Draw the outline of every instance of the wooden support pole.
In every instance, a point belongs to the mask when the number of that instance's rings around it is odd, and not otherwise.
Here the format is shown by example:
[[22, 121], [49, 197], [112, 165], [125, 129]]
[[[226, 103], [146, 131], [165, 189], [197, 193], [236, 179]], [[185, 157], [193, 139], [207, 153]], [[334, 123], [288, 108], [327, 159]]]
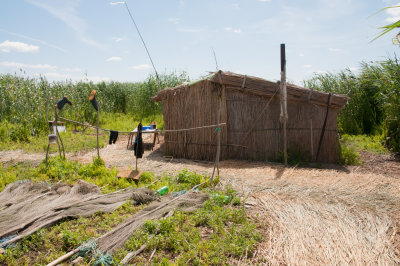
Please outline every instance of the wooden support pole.
[[97, 125], [96, 129], [97, 139], [97, 152], [98, 158], [100, 158], [99, 149], [99, 110], [97, 110]]
[[326, 129], [326, 128], [329, 112], [331, 102], [331, 98], [332, 94], [330, 92], [328, 96], [328, 100], [327, 107], [325, 117], [319, 141], [316, 157], [316, 161], [318, 161], [319, 156], [323, 140]]
[[[57, 138], [57, 142], [59, 151], [60, 158], [62, 158], [61, 154], [61, 150], [60, 143], [61, 141], [62, 147], [64, 158], [65, 160], [65, 155], [64, 146], [62, 140], [58, 131], [58, 118], [57, 109], [57, 105], [54, 106], [55, 113], [55, 117], [54, 119], [55, 125], [55, 129]], [[54, 128], [54, 125], [53, 126]]]
[[[135, 163], [135, 170], [138, 171], [138, 165], [137, 167], [138, 163], [138, 146], [139, 146], [137, 142], [136, 147], [135, 151], [136, 149]], [[137, 132], [137, 138], [138, 136], [139, 132], [138, 134]]]
[[309, 113], [310, 131], [310, 151], [311, 161], [315, 160], [314, 159], [314, 155], [313, 140], [314, 139], [313, 134], [313, 106], [311, 103], [311, 99], [313, 91], [313, 88], [311, 88], [308, 98], [309, 108]]
[[280, 47], [281, 69], [281, 83], [280, 81], [281, 89], [280, 93], [281, 99], [280, 97], [281, 111], [280, 118], [283, 125], [283, 144], [284, 160], [284, 164], [287, 165], [287, 123], [288, 119], [287, 106], [287, 98], [286, 77], [286, 61], [285, 48], [285, 44], [281, 44]]
[[217, 117], [217, 129], [216, 127], [217, 133], [217, 148], [216, 157], [214, 165], [213, 172], [211, 178], [211, 184], [213, 180], [215, 173], [215, 169], [217, 169], [217, 173], [219, 176], [219, 163], [221, 148], [221, 127], [220, 123], [222, 104], [222, 95], [223, 85], [221, 75], [221, 71], [219, 71], [220, 82], [221, 86], [218, 98], [219, 100], [218, 110]]
[[47, 147], [46, 154], [46, 167], [48, 164], [48, 157], [50, 145], [50, 142]]

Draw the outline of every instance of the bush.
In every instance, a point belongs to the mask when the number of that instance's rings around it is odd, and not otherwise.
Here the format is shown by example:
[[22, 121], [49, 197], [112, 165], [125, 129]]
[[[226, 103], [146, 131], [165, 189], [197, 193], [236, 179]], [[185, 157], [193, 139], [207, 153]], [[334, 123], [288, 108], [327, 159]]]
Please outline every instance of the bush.
[[378, 63], [361, 63], [361, 68], [358, 74], [353, 73], [351, 70], [347, 69], [336, 74], [329, 73], [325, 74], [315, 74], [311, 79], [304, 82], [304, 86], [324, 91], [348, 95], [350, 98], [348, 103], [341, 111], [338, 118], [338, 128], [342, 134], [348, 134], [357, 135], [361, 134], [372, 135], [383, 135], [386, 140], [385, 144], [391, 151], [400, 151], [400, 65], [396, 56], [394, 59], [390, 58]]
[[340, 146], [340, 150], [339, 163], [342, 165], [360, 165], [361, 163], [359, 158], [359, 154], [355, 151], [355, 149], [346, 145], [341, 144]]
[[141, 174], [140, 181], [141, 183], [145, 183], [144, 184], [153, 182], [155, 180], [155, 176], [154, 173], [150, 172], [144, 172]]
[[76, 248], [78, 246], [79, 240], [78, 236], [73, 233], [73, 232], [65, 230], [65, 231], [62, 232], [62, 234], [61, 238], [63, 243], [62, 248], [65, 251], [67, 251], [72, 248]]
[[194, 172], [190, 172], [186, 169], [184, 169], [178, 173], [177, 178], [177, 182], [179, 183], [190, 184], [192, 187], [201, 183], [201, 180], [203, 176], [198, 174]]

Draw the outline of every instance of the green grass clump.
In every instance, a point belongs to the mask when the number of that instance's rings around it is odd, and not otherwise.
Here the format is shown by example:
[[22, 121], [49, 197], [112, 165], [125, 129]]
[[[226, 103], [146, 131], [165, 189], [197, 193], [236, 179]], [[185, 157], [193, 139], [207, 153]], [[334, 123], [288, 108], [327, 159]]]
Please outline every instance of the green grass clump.
[[342, 165], [361, 165], [360, 157], [356, 150], [353, 147], [341, 144], [340, 146], [339, 163]]
[[102, 192], [110, 192], [129, 187], [130, 186], [136, 186], [134, 182], [128, 179], [121, 178], [117, 178], [117, 169], [109, 169], [105, 167], [104, 163], [101, 159], [94, 157], [93, 163], [85, 165], [74, 161], [63, 160], [57, 157], [52, 157], [49, 159], [47, 167], [43, 161], [38, 167], [32, 167], [28, 164], [19, 164], [11, 166], [4, 166], [0, 165], [0, 192], [8, 184], [16, 181], [25, 179], [35, 182], [47, 182], [51, 184], [60, 181], [72, 184], [80, 179], [103, 188]]
[[[70, 152], [85, 151], [94, 150], [97, 146], [97, 142], [95, 133], [84, 134], [80, 133], [75, 133], [69, 131], [65, 132], [60, 132], [61, 137], [63, 142], [66, 153]], [[25, 141], [12, 141], [5, 139], [2, 141], [0, 141], [0, 150], [15, 150], [20, 149], [30, 153], [45, 153], [47, 148], [48, 142], [48, 136], [36, 136], [34, 137], [30, 137]], [[104, 147], [108, 141], [108, 136], [103, 134], [99, 136], [99, 144], [100, 148]], [[55, 144], [51, 145], [49, 150], [50, 154], [53, 153], [58, 153], [58, 146]]]
[[[26, 237], [15, 245], [6, 249], [4, 254], [0, 254], [0, 264], [13, 265], [40, 265], [47, 264], [92, 239], [101, 236], [132, 215], [142, 209], [145, 205], [137, 206], [133, 205], [129, 200], [111, 213], [98, 213], [86, 218], [70, 219], [66, 219], [60, 223], [48, 228], [41, 229], [31, 235]], [[90, 261], [86, 258], [83, 265], [90, 265]]]
[[155, 182], [155, 177], [154, 173], [150, 172], [144, 172], [141, 174], [140, 181], [140, 182], [145, 184], [152, 183], [154, 180]]
[[359, 153], [362, 152], [366, 152], [376, 154], [385, 154], [389, 151], [384, 147], [382, 139], [380, 136], [353, 135], [344, 134], [340, 140], [340, 156], [339, 163], [343, 165], [362, 165], [361, 159]]
[[[245, 209], [241, 207], [235, 207], [230, 204], [217, 200], [214, 197], [207, 200], [203, 207], [192, 213], [185, 213], [178, 211], [171, 217], [158, 221], [147, 221], [140, 230], [136, 231], [134, 235], [126, 244], [125, 248], [117, 253], [115, 259], [117, 263], [122, 260], [128, 252], [136, 250], [144, 244], [148, 245], [143, 254], [136, 257], [132, 262], [136, 265], [146, 265], [151, 252], [156, 249], [157, 251], [151, 262], [156, 265], [223, 265], [233, 258], [239, 259], [244, 257], [251, 258], [256, 245], [262, 238], [255, 223], [248, 218]], [[213, 194], [218, 193], [222, 198], [233, 196], [227, 191], [209, 191]]]
[[[191, 213], [184, 213], [178, 210], [171, 217], [157, 221], [147, 221], [126, 244], [125, 248], [117, 252], [114, 257], [114, 261], [118, 264], [129, 251], [135, 250], [145, 243], [148, 245], [143, 254], [135, 258], [135, 265], [148, 264], [148, 258], [153, 250], [158, 250], [150, 263], [155, 264], [170, 264], [175, 263], [179, 265], [195, 264], [199, 265], [216, 264], [220, 265], [225, 264], [235, 259], [252, 257], [257, 242], [261, 241], [261, 236], [256, 225], [247, 215], [235, 190], [228, 186], [225, 190], [215, 190], [210, 187], [211, 182], [207, 182], [198, 188], [212, 196], [206, 201], [203, 207]], [[97, 213], [87, 218], [67, 219], [51, 227], [41, 229], [8, 248], [0, 256], [0, 264], [15, 265], [40, 265], [48, 263], [96, 237], [103, 235], [132, 215], [142, 209], [146, 205], [136, 206], [128, 201], [111, 213]], [[0, 172], [1, 190], [9, 183], [22, 179], [27, 179], [37, 182], [45, 181], [51, 183], [62, 181], [68, 183], [74, 183], [78, 178], [103, 187], [104, 192], [114, 191], [129, 186], [136, 186], [125, 179], [116, 179], [116, 169], [105, 169], [104, 162], [99, 158], [95, 158], [91, 164], [85, 165], [52, 157], [47, 168], [43, 163], [36, 167], [29, 167], [25, 164], [18, 164], [14, 166], [0, 166]], [[188, 189], [207, 180], [209, 177], [184, 169], [175, 175], [166, 174], [156, 178], [152, 172], [143, 172], [143, 179], [139, 182], [138, 186], [147, 186], [156, 179], [161, 179], [151, 187], [157, 189], [168, 184], [170, 192]], [[90, 258], [85, 258], [81, 265], [89, 265], [94, 261]], [[217, 177], [212, 185], [219, 181]]]
[[143, 183], [143, 185], [149, 185], [150, 189], [156, 190], [162, 187], [167, 186], [169, 192], [177, 192], [190, 189], [196, 185], [203, 184], [198, 188], [201, 189], [206, 188], [212, 184], [214, 185], [219, 182], [219, 177], [215, 177], [211, 183], [209, 176], [199, 174], [195, 172], [188, 171], [187, 169], [183, 169], [182, 171], [178, 172], [176, 176], [172, 175], [168, 173], [161, 175], [160, 179], [157, 183], [153, 184], [147, 184]]
[[384, 147], [382, 137], [380, 136], [355, 135], [350, 135], [344, 134], [341, 139], [341, 143], [344, 143], [356, 149], [356, 150], [369, 152], [377, 154], [383, 154], [388, 153], [388, 150]]

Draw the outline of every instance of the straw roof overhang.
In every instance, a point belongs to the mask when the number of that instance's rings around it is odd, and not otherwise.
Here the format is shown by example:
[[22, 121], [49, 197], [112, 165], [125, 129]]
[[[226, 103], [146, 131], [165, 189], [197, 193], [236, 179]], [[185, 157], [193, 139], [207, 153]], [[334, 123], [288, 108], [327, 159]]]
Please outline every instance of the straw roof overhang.
[[[218, 84], [222, 84], [229, 90], [239, 91], [243, 93], [267, 97], [272, 97], [275, 93], [279, 97], [278, 83], [269, 81], [261, 78], [229, 72], [220, 71], [211, 73], [211, 75], [201, 80], [188, 84], [184, 84], [171, 88], [167, 88], [159, 92], [153, 99], [155, 101], [162, 101], [168, 94], [172, 93], [176, 94], [182, 91], [190, 88], [190, 86], [198, 82], [207, 81], [207, 80]], [[328, 106], [329, 93], [309, 89], [291, 84], [287, 84], [287, 95], [288, 101], [303, 101], [324, 106]], [[332, 94], [329, 105], [331, 107], [340, 109], [346, 104], [349, 98], [348, 96], [339, 94]]]

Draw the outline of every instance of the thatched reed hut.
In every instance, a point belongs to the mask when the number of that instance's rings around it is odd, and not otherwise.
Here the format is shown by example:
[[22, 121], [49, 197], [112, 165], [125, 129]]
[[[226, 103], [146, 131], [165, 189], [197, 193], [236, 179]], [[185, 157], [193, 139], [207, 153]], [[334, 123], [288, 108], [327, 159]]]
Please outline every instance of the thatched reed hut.
[[[162, 102], [165, 130], [176, 130], [217, 124], [218, 109], [221, 104], [220, 123], [227, 123], [221, 126], [221, 159], [242, 159], [263, 161], [268, 160], [276, 160], [280, 158], [283, 150], [283, 138], [282, 125], [280, 121], [280, 104], [279, 83], [269, 81], [255, 77], [220, 71], [196, 82], [162, 90], [152, 100]], [[335, 163], [339, 160], [339, 151], [337, 121], [338, 112], [347, 102], [348, 98], [344, 95], [337, 95], [308, 89], [293, 85], [287, 83], [287, 106], [288, 110], [287, 137], [289, 155], [301, 156], [302, 160], [306, 160]], [[216, 155], [217, 141], [216, 128], [204, 128], [188, 131], [165, 132], [165, 153], [175, 157], [202, 160], [214, 160]], [[318, 148], [320, 151], [317, 158]]]

